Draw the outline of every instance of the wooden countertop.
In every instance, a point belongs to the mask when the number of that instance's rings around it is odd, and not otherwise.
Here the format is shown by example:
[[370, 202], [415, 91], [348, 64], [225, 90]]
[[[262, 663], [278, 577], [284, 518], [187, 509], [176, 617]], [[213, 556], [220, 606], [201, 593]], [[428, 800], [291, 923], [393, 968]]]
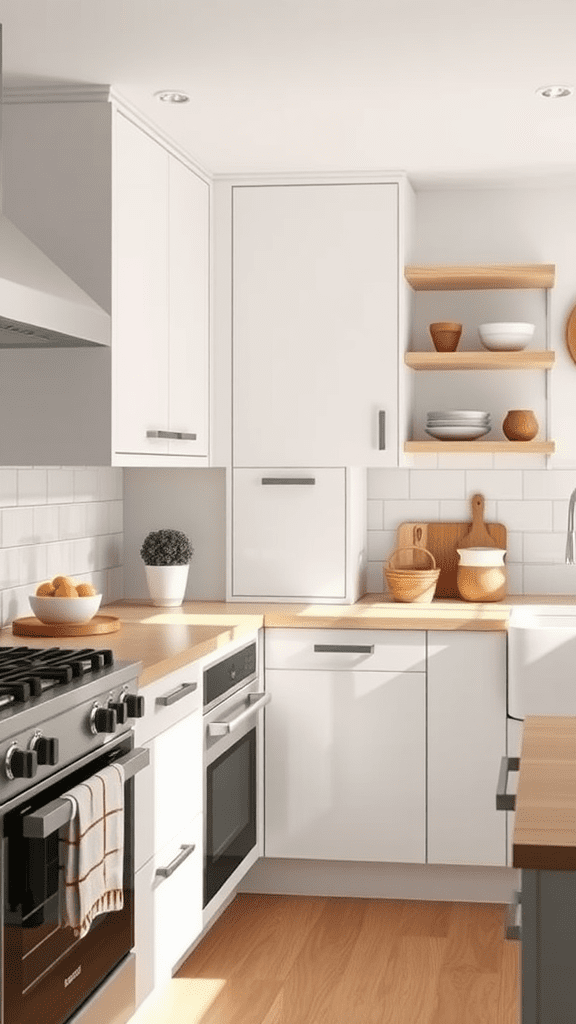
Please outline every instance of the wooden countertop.
[[101, 611], [122, 619], [121, 629], [115, 633], [73, 638], [34, 638], [14, 637], [9, 626], [0, 631], [0, 646], [23, 645], [42, 648], [53, 646], [111, 648], [117, 660], [142, 662], [141, 687], [191, 661], [217, 651], [228, 643], [263, 626], [267, 628], [307, 628], [506, 631], [512, 606], [524, 604], [576, 604], [576, 597], [542, 595], [511, 597], [505, 602], [477, 603], [454, 600], [435, 600], [430, 604], [392, 602], [384, 595], [371, 594], [364, 597], [354, 605], [284, 604], [205, 601], [186, 602], [180, 607], [172, 609], [155, 608], [143, 601], [124, 601], [103, 607]]
[[513, 867], [529, 869], [562, 870], [576, 870], [576, 717], [544, 716], [531, 716], [525, 719], [521, 754], [513, 842]]

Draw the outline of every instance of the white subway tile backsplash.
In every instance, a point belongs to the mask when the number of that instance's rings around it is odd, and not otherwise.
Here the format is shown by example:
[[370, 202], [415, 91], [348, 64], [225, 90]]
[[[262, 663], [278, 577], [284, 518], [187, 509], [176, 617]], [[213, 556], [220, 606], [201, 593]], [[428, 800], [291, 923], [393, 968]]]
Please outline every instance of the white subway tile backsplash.
[[405, 464], [411, 469], [415, 469], [419, 470], [424, 469], [433, 469], [438, 467], [440, 456], [434, 453], [424, 454], [409, 454], [405, 455]]
[[567, 503], [571, 493], [576, 485], [576, 474], [569, 470], [557, 470], [552, 469], [539, 471], [528, 471], [524, 473], [524, 498], [529, 500], [549, 498], [554, 499], [564, 499]]
[[383, 575], [383, 567], [381, 562], [368, 562], [366, 579], [367, 593], [382, 594], [385, 590], [385, 583]]
[[383, 530], [379, 531], [369, 531], [368, 535], [367, 556], [369, 561], [383, 561], [389, 558], [395, 547], [396, 533], [392, 530]]
[[86, 505], [81, 503], [73, 503], [58, 506], [58, 517], [59, 521], [58, 532], [59, 539], [65, 540], [85, 537], [87, 533], [86, 526]]
[[6, 469], [2, 468], [0, 471], [0, 507], [12, 506], [17, 504], [17, 469]]
[[[472, 495], [470, 497], [460, 501], [440, 501], [440, 515], [439, 517], [441, 521], [462, 521], [472, 523], [471, 499]], [[492, 501], [485, 502], [484, 515], [485, 522], [495, 521], [496, 515], [496, 502]]]
[[123, 502], [117, 500], [112, 502], [108, 503], [108, 527], [110, 533], [123, 533]]
[[74, 493], [73, 489], [74, 481], [74, 471], [71, 469], [49, 469], [47, 472], [47, 498], [48, 502], [57, 504], [68, 503], [74, 501]]
[[99, 474], [97, 469], [76, 469], [73, 474], [74, 502], [96, 502], [99, 498]]
[[525, 532], [524, 537], [524, 563], [559, 564], [564, 563], [566, 542], [566, 534], [554, 533], [533, 533]]
[[576, 594], [576, 565], [536, 565], [524, 564], [524, 592], [530, 594], [559, 594], [572, 595]]
[[405, 469], [370, 469], [368, 473], [367, 491], [368, 499], [403, 499], [409, 497], [409, 485], [410, 471]]
[[507, 567], [507, 592], [511, 595], [519, 595], [524, 593], [524, 566], [517, 564], [512, 564]]
[[527, 455], [520, 453], [496, 453], [493, 455], [494, 463], [494, 469], [502, 470], [517, 469], [525, 471], [542, 469], [546, 469], [546, 456], [537, 454]]
[[497, 507], [498, 521], [502, 522], [508, 529], [524, 531], [552, 531], [552, 501], [497, 501]]
[[2, 547], [11, 547], [25, 545], [34, 543], [34, 519], [32, 507], [15, 507], [2, 510]]
[[523, 563], [523, 538], [526, 536], [520, 532], [507, 531], [507, 551], [506, 562], [508, 566], [511, 563]]
[[109, 502], [99, 501], [86, 504], [85, 508], [86, 522], [86, 536], [97, 536], [105, 534], [109, 532]]
[[54, 543], [46, 544], [47, 562], [47, 568], [46, 575], [48, 579], [52, 579], [55, 575], [71, 575], [75, 570], [73, 560], [73, 556], [72, 541], [61, 541]]
[[19, 549], [15, 547], [13, 548], [0, 548], [0, 592], [6, 589], [11, 589], [18, 585], [19, 581]]
[[29, 545], [18, 549], [19, 565], [19, 584], [28, 584], [37, 583], [45, 580], [47, 576], [47, 553], [45, 545]]
[[368, 531], [373, 530], [381, 530], [383, 526], [383, 502], [379, 500], [367, 500], [367, 527]]
[[553, 530], [556, 532], [567, 532], [568, 515], [568, 500], [563, 501], [557, 500], [553, 502]]
[[399, 500], [384, 501], [384, 529], [395, 529], [403, 522], [422, 521], [434, 520], [439, 518], [439, 501], [412, 500], [408, 499], [403, 501]]
[[123, 567], [120, 566], [106, 570], [107, 582], [106, 586], [107, 596], [107, 601], [110, 602], [121, 600], [124, 592]]
[[500, 500], [509, 499], [522, 499], [523, 495], [522, 490], [523, 473], [519, 470], [510, 470], [503, 472], [499, 470], [485, 470], [475, 469], [466, 471], [466, 492], [471, 498], [474, 493], [482, 493], [486, 499]]
[[34, 543], [44, 543], [57, 541], [59, 537], [59, 506], [46, 504], [33, 507], [33, 521]]
[[491, 453], [478, 453], [472, 457], [465, 454], [438, 455], [438, 468], [447, 469], [461, 469], [465, 470], [486, 469], [491, 469], [493, 466], [493, 457]]
[[18, 505], [24, 505], [28, 506], [39, 505], [46, 503], [47, 497], [47, 471], [44, 469], [19, 469], [17, 475], [17, 501]]
[[116, 468], [104, 467], [98, 468], [99, 480], [99, 499], [105, 501], [110, 501], [122, 498], [122, 470]]
[[410, 498], [419, 499], [459, 499], [465, 497], [465, 473], [461, 470], [423, 470], [410, 473]]

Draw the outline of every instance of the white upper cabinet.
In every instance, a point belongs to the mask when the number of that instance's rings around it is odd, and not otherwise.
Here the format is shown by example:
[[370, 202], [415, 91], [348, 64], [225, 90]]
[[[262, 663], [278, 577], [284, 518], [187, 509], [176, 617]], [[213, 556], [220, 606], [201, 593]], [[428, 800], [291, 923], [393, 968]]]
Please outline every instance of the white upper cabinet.
[[399, 312], [398, 247], [399, 187], [397, 182], [316, 183], [233, 186], [232, 208], [233, 465], [240, 467], [271, 466], [395, 466], [398, 461], [398, 322]]
[[77, 95], [8, 96], [4, 108], [5, 214], [112, 316], [111, 349], [5, 350], [0, 395], [5, 437], [10, 427], [11, 442], [3, 446], [0, 464], [99, 464], [157, 466], [209, 465], [210, 183], [181, 152], [104, 88]]

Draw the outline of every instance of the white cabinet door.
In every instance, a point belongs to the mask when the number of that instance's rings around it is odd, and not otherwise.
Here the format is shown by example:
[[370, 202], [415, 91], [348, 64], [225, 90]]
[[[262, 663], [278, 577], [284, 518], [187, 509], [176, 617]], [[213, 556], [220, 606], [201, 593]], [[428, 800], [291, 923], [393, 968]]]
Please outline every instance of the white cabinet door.
[[173, 969], [202, 931], [202, 884], [203, 866], [202, 853], [203, 819], [201, 814], [182, 829], [174, 839], [135, 874], [136, 1006], [140, 1005], [153, 989], [169, 980]]
[[425, 863], [425, 672], [297, 671], [275, 669], [266, 672], [266, 687], [273, 697], [266, 711], [266, 788], [265, 857]]
[[345, 469], [280, 470], [272, 469], [237, 469], [233, 471], [232, 530], [232, 597], [345, 598], [346, 576]]
[[113, 371], [113, 446], [117, 453], [168, 453], [168, 442], [163, 438], [147, 438], [147, 431], [168, 430], [168, 343], [169, 339], [168, 300], [168, 153], [147, 134], [118, 113], [114, 121], [113, 242], [113, 330], [112, 349]]
[[428, 632], [428, 862], [446, 864], [506, 865], [506, 815], [496, 810], [495, 795], [500, 761], [506, 748], [506, 635], [502, 633], [449, 632]]
[[169, 175], [169, 326], [170, 347], [169, 370], [169, 430], [195, 434], [197, 439], [169, 439], [169, 453], [178, 456], [208, 456], [209, 372], [209, 185], [175, 158], [170, 156]]
[[233, 192], [233, 462], [237, 466], [288, 466], [397, 465], [398, 359], [398, 187], [395, 183], [351, 184], [235, 186]]
[[150, 767], [135, 778], [135, 866], [137, 870], [178, 833], [184, 820], [191, 818], [202, 811], [202, 755], [203, 745], [201, 712], [198, 710], [150, 741], [147, 745], [150, 752]]

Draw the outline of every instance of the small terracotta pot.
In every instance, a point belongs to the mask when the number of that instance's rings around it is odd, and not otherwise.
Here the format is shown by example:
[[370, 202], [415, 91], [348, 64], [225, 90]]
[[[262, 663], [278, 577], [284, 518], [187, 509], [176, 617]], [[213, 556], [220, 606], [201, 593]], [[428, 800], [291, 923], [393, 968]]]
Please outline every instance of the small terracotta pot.
[[437, 351], [444, 352], [451, 352], [456, 350], [459, 342], [462, 331], [462, 324], [453, 322], [430, 323], [429, 328], [434, 346]]
[[464, 600], [481, 602], [500, 601], [506, 596], [506, 590], [507, 578], [505, 566], [464, 566], [460, 565], [457, 570], [457, 588], [460, 595]]
[[505, 435], [510, 441], [529, 441], [536, 437], [539, 427], [536, 417], [532, 410], [510, 410], [507, 414], [503, 422], [502, 428]]

